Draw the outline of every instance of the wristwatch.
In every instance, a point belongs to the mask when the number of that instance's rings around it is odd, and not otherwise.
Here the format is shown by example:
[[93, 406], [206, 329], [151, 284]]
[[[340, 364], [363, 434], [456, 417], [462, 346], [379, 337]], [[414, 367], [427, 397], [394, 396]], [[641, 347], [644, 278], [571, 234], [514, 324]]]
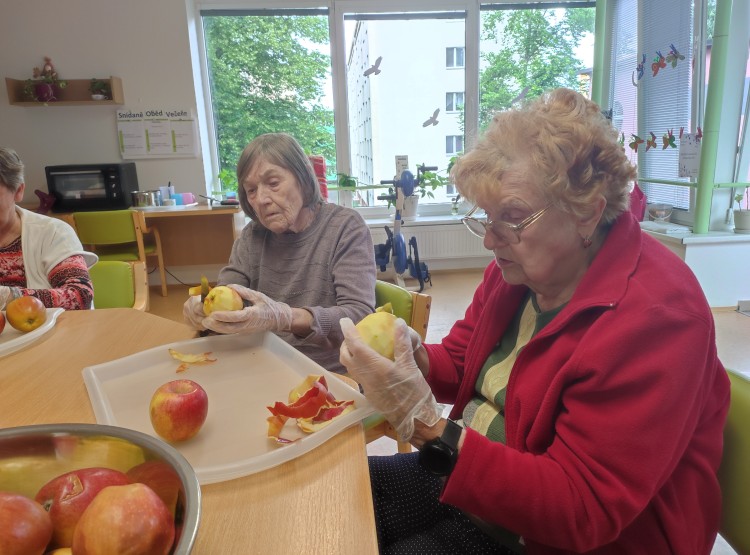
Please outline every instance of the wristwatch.
[[446, 426], [441, 436], [433, 439], [425, 443], [419, 451], [419, 461], [422, 467], [433, 475], [440, 476], [446, 476], [450, 474], [455, 466], [458, 454], [458, 443], [463, 429], [459, 424], [449, 419], [446, 422]]

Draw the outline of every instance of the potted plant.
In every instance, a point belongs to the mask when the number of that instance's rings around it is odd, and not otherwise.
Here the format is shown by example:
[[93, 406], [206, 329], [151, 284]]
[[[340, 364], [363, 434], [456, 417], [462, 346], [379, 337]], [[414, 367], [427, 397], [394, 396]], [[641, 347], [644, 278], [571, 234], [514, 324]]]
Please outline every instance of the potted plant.
[[[750, 206], [746, 198], [748, 189], [744, 189], [741, 193], [736, 194], [734, 198], [737, 203], [737, 209], [734, 210], [734, 229], [735, 233], [750, 234]], [[743, 206], [743, 200], [744, 202], [744, 209]]]
[[33, 68], [33, 78], [26, 80], [23, 91], [25, 97], [31, 100], [42, 102], [48, 102], [58, 100], [59, 91], [67, 86], [67, 81], [60, 79], [54, 66], [50, 58], [45, 56], [41, 70], [38, 66]]
[[94, 100], [104, 100], [109, 99], [111, 94], [109, 85], [107, 81], [100, 79], [96, 78], [92, 78], [89, 85], [89, 90], [91, 94], [91, 98]]

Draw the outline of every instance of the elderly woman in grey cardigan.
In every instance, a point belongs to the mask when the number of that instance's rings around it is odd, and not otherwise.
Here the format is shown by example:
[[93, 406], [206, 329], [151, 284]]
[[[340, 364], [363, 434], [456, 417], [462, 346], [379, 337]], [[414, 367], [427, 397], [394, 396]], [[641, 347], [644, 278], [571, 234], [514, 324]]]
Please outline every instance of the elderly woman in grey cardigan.
[[339, 373], [346, 371], [339, 362], [339, 347], [343, 339], [339, 321], [343, 317], [351, 318], [355, 323], [374, 310], [376, 269], [372, 239], [363, 219], [355, 210], [324, 202], [310, 161], [294, 138], [285, 134], [273, 133], [259, 136], [246, 146], [237, 165], [240, 204], [251, 220], [233, 246], [228, 265], [220, 271], [217, 283], [232, 287], [248, 302], [243, 310], [214, 312], [205, 318], [199, 297], [191, 297], [184, 305], [185, 320], [198, 330], [208, 329], [220, 333], [250, 333], [263, 330], [273, 332], [326, 369]]

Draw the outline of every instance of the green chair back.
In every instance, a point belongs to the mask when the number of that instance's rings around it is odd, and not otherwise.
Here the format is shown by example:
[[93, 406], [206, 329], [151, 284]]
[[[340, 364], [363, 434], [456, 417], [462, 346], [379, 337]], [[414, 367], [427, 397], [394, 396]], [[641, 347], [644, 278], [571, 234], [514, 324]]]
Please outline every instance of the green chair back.
[[135, 278], [132, 265], [123, 261], [101, 260], [89, 269], [94, 291], [94, 308], [98, 309], [124, 307], [128, 308], [133, 307], [135, 300]]
[[729, 412], [724, 431], [724, 447], [722, 461], [719, 471], [719, 478], [722, 494], [722, 518], [720, 530], [721, 535], [738, 553], [750, 554], [750, 379], [728, 370], [731, 386], [731, 398]]
[[394, 315], [404, 320], [408, 325], [412, 325], [413, 300], [411, 292], [395, 284], [379, 280], [377, 280], [375, 286], [376, 308], [390, 302], [392, 306]]
[[[83, 245], [92, 245], [100, 260], [105, 261], [115, 260], [124, 261], [136, 261], [140, 259], [137, 243], [137, 237], [132, 210], [77, 212], [73, 214], [77, 234]], [[154, 244], [144, 243], [144, 251], [147, 255], [155, 250]]]

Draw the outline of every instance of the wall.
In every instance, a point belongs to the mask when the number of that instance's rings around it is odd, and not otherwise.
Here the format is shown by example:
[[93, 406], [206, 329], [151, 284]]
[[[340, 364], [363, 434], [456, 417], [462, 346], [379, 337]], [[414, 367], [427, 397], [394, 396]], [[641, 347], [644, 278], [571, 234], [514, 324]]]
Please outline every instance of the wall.
[[[61, 78], [80, 79], [113, 75], [122, 78], [126, 108], [169, 106], [196, 110], [196, 95], [191, 61], [185, 0], [129, 0], [125, 2], [113, 0], [2, 0], [2, 16], [0, 20], [0, 76], [21, 79], [31, 78], [33, 67], [42, 65], [44, 56], [50, 56]], [[24, 107], [9, 106], [3, 78], [0, 89], [0, 145], [14, 148], [25, 162], [27, 187], [24, 202], [36, 206], [35, 189], [47, 190], [44, 169], [48, 165], [70, 163], [92, 163], [120, 161], [116, 133], [115, 112], [118, 106]], [[140, 189], [152, 189], [171, 180], [178, 192], [207, 193], [201, 156], [194, 158], [136, 160]]]

